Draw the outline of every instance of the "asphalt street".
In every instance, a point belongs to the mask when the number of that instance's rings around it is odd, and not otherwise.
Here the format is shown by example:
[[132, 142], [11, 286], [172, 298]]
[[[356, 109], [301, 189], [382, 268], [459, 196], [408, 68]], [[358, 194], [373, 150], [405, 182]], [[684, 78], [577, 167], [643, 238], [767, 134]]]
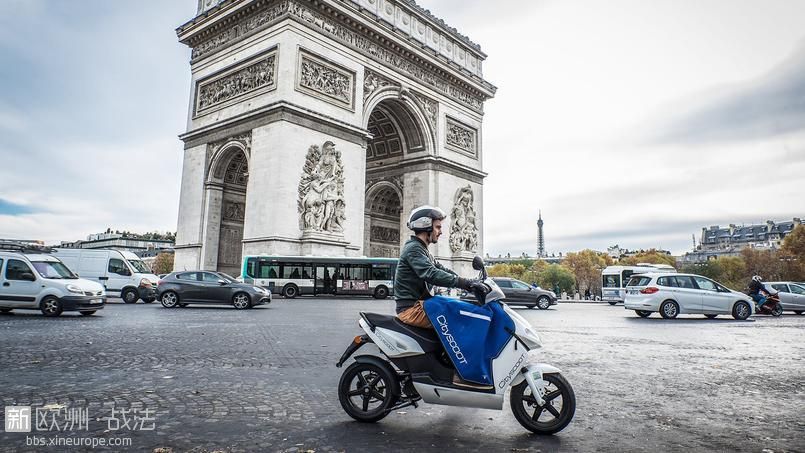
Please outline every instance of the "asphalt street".
[[[164, 309], [158, 303], [129, 305], [113, 302], [92, 318], [70, 313], [51, 320], [34, 311], [0, 315], [0, 397], [4, 406], [23, 406], [60, 412], [79, 408], [88, 411], [88, 429], [53, 431], [51, 426], [34, 433], [0, 433], [1, 451], [63, 451], [71, 449], [31, 446], [31, 436], [107, 439], [130, 438], [130, 451], [416, 451], [494, 451], [507, 452], [598, 451], [805, 451], [805, 317], [787, 314], [780, 318], [757, 316], [741, 322], [725, 317], [684, 316], [672, 321], [655, 315], [643, 320], [621, 306], [564, 303], [545, 311], [518, 309], [539, 330], [546, 347], [539, 352], [543, 361], [561, 368], [578, 396], [575, 418], [563, 432], [550, 437], [533, 436], [516, 422], [507, 402], [501, 412], [429, 405], [397, 411], [376, 424], [354, 423], [340, 407], [335, 389], [342, 370], [333, 366], [353, 337], [358, 333], [358, 311], [393, 313], [392, 300], [303, 298], [292, 300], [276, 299], [271, 305], [240, 311], [225, 306]], [[111, 426], [122, 410], [151, 416], [150, 423], [123, 427]], [[95, 450], [127, 450], [118, 446]]]

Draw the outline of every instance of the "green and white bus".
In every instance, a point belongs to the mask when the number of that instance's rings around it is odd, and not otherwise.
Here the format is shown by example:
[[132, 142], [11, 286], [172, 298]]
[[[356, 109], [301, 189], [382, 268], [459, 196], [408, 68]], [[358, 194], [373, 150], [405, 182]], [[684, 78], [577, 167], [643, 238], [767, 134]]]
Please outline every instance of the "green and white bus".
[[395, 273], [398, 260], [394, 258], [311, 257], [289, 256], [244, 256], [241, 274], [244, 282], [268, 288], [275, 293], [287, 298], [293, 298], [299, 295], [369, 295], [382, 300], [392, 293]]

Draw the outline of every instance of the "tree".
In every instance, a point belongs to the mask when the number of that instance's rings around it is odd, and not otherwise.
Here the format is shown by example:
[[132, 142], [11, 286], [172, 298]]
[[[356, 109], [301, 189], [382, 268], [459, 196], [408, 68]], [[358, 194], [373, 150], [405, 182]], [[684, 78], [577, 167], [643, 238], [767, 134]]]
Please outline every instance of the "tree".
[[561, 291], [565, 291], [569, 293], [573, 291], [575, 278], [572, 272], [568, 269], [561, 265], [555, 264], [548, 264], [541, 270], [537, 276], [537, 281], [540, 286], [544, 288], [553, 290], [556, 286]]
[[577, 287], [580, 293], [589, 289], [591, 293], [596, 294], [600, 291], [601, 281], [601, 271], [608, 265], [612, 264], [612, 260], [608, 255], [587, 249], [576, 253], [568, 253], [562, 265], [566, 267], [574, 274]]
[[169, 273], [173, 271], [174, 263], [174, 254], [172, 253], [160, 252], [156, 257], [152, 265], [152, 271], [156, 274], [164, 274]]
[[798, 225], [784, 238], [779, 254], [782, 263], [784, 279], [796, 281], [805, 281], [805, 225]]
[[661, 264], [665, 264], [673, 266], [676, 266], [676, 261], [674, 257], [663, 252], [661, 252], [655, 249], [651, 249], [646, 251], [641, 251], [633, 256], [624, 258], [619, 261], [619, 264], [626, 265], [637, 265], [638, 263]]
[[[746, 265], [747, 277], [751, 278], [752, 275], [760, 275], [764, 280], [768, 281], [781, 280], [783, 267], [776, 251], [772, 250], [758, 250], [750, 248], [746, 248], [741, 251], [742, 257]], [[745, 283], [748, 285], [748, 281]]]

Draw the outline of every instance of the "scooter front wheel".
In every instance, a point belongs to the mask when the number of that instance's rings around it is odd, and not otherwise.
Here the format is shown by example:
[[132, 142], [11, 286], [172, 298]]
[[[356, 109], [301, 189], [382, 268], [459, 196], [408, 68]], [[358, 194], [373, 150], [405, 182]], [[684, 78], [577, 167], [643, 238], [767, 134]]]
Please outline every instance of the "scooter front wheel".
[[539, 406], [531, 393], [531, 389], [526, 380], [511, 388], [510, 399], [511, 409], [518, 422], [527, 429], [537, 434], [548, 435], [561, 431], [568, 425], [574, 416], [576, 403], [574, 391], [568, 381], [558, 373], [543, 374], [543, 378], [546, 383], [545, 387], [544, 406]]
[[388, 370], [370, 363], [355, 362], [346, 369], [341, 377], [338, 388], [339, 400], [346, 413], [357, 421], [370, 423], [378, 421], [385, 417], [397, 399], [395, 389], [399, 385], [395, 376], [391, 375]]

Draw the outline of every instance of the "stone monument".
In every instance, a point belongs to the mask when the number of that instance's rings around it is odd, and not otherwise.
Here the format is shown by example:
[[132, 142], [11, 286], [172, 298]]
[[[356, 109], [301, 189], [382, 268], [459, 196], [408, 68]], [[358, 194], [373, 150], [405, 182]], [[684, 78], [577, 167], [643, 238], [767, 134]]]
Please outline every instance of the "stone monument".
[[180, 136], [185, 145], [174, 268], [219, 270], [238, 275], [244, 254], [356, 256], [396, 256], [409, 233], [404, 224], [409, 211], [419, 204], [439, 205], [451, 215], [446, 219], [443, 240], [432, 250], [439, 259], [465, 275], [471, 273], [470, 259], [482, 250], [482, 123], [484, 102], [495, 94], [495, 87], [483, 79], [482, 63], [486, 57], [479, 46], [410, 0], [199, 0], [197, 16], [177, 29], [178, 39], [192, 49], [190, 65], [192, 85], [186, 132]]

